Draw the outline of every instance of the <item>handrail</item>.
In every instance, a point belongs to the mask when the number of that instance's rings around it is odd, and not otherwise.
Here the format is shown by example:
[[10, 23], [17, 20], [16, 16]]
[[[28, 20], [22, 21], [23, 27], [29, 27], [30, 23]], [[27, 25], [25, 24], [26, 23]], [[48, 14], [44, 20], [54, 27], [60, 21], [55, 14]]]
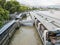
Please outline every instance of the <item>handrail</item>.
[[0, 34], [1, 34], [11, 26], [15, 21], [16, 20], [13, 20], [3, 26], [0, 30]]

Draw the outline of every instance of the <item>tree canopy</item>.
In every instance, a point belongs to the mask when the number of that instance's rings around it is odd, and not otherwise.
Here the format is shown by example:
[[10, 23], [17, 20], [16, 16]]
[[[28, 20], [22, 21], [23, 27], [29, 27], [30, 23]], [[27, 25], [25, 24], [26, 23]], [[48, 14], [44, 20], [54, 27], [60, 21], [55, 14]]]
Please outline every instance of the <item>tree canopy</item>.
[[15, 13], [16, 12], [20, 12], [18, 13], [26, 11], [30, 8], [26, 6], [23, 6], [18, 2], [15, 0], [5, 1], [7, 0], [0, 0], [0, 28], [2, 26], [4, 21], [9, 20], [9, 14]]
[[10, 12], [11, 13], [17, 12], [19, 7], [20, 7], [20, 6], [19, 2], [15, 1], [7, 1], [4, 6], [4, 8]]
[[6, 10], [7, 10], [11, 13], [19, 12], [23, 12], [29, 10], [30, 8], [26, 6], [22, 5], [18, 2], [14, 0], [10, 1], [7, 1], [4, 6]]
[[0, 8], [0, 26], [2, 26], [4, 22], [5, 21], [9, 19], [9, 11], [6, 10], [2, 8]]

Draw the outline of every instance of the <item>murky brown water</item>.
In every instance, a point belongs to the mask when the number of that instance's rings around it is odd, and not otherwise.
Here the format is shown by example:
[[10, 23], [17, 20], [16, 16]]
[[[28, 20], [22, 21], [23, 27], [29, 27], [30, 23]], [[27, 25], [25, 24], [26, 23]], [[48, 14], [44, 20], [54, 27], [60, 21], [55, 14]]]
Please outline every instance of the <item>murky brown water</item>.
[[11, 41], [10, 45], [42, 45], [41, 40], [40, 42], [40, 38], [35, 28], [36, 27], [30, 26], [21, 26], [19, 30], [17, 30], [17, 31], [13, 37]]

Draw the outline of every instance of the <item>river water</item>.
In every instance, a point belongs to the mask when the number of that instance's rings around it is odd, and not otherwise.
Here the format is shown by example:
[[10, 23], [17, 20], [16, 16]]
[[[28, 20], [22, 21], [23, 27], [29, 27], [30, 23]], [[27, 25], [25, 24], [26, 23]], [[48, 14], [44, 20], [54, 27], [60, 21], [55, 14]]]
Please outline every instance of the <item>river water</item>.
[[60, 11], [56, 10], [51, 10], [47, 11], [39, 11], [36, 13], [41, 13], [46, 15], [52, 17], [59, 19], [60, 19]]
[[[27, 14], [28, 17], [23, 19], [22, 21], [24, 22], [26, 26], [21, 26], [19, 30], [17, 30], [12, 39], [10, 43], [10, 45], [42, 45], [42, 43], [39, 36], [37, 31], [33, 25], [31, 24], [33, 23], [29, 23], [29, 19], [31, 21], [32, 20], [30, 16], [28, 15]], [[39, 11], [38, 13], [48, 14], [46, 15], [50, 16], [60, 19], [60, 12], [59, 14], [60, 11], [56, 11], [52, 12], [48, 11]], [[24, 21], [24, 20], [28, 21], [26, 24]], [[32, 26], [29, 26], [30, 25]]]
[[10, 45], [42, 45], [40, 38], [35, 28], [36, 27], [30, 26], [21, 26], [19, 30], [17, 30], [17, 31], [13, 37], [11, 41]]
[[[21, 26], [20, 29], [16, 31], [16, 33], [14, 35], [9, 45], [42, 45], [42, 43], [39, 36], [37, 31], [33, 25], [32, 26], [28, 26], [29, 24], [27, 26]], [[31, 20], [30, 16], [29, 16], [23, 20], [28, 20], [28, 21]], [[30, 19], [28, 20], [28, 19]], [[30, 23], [30, 24], [32, 24]]]

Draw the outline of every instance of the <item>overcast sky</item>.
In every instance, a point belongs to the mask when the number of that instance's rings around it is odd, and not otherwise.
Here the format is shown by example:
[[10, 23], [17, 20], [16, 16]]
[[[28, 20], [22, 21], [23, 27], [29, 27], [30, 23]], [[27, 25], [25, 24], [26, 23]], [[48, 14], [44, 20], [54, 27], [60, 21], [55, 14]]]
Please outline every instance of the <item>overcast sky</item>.
[[60, 0], [16, 0], [23, 4], [33, 6], [43, 6], [54, 5], [60, 5]]

